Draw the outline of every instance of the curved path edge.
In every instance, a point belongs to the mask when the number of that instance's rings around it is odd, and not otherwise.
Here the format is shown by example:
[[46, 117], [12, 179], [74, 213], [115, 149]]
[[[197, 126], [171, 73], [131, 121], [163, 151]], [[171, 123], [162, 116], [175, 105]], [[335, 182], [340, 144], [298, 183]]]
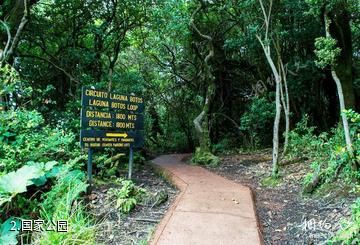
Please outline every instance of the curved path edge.
[[172, 155], [165, 155], [155, 158], [152, 162], [154, 167], [163, 174], [165, 178], [175, 185], [180, 191], [178, 195], [159, 224], [158, 224], [150, 242], [153, 245], [176, 245], [201, 244], [252, 245], [263, 244], [261, 231], [256, 212], [253, 193], [249, 188], [226, 179], [198, 166], [191, 166], [184, 163], [183, 159], [189, 156], [188, 154], [174, 154]]

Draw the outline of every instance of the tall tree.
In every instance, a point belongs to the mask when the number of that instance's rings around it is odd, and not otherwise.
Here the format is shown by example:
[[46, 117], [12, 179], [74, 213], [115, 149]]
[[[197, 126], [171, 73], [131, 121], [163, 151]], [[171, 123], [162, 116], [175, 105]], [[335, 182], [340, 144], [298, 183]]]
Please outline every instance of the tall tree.
[[274, 121], [273, 132], [273, 145], [272, 176], [277, 178], [278, 173], [279, 151], [279, 127], [280, 123], [282, 106], [281, 103], [282, 78], [281, 71], [282, 71], [279, 66], [277, 67], [272, 56], [271, 49], [271, 45], [270, 47], [272, 41], [269, 36], [271, 16], [271, 13], [274, 1], [270, 0], [269, 5], [268, 12], [265, 8], [263, 1], [259, 0], [260, 5], [262, 13], [263, 13], [265, 29], [264, 32], [264, 36], [256, 35], [261, 45], [268, 63], [269, 63], [273, 74], [275, 78], [276, 88], [275, 98], [276, 112]]
[[[351, 4], [356, 5], [353, 1], [335, 0], [322, 2], [315, 0], [308, 0], [312, 7], [315, 14], [322, 13], [325, 30], [325, 37], [317, 38], [315, 43], [318, 59], [317, 63], [319, 67], [324, 68], [330, 65], [331, 74], [336, 85], [340, 108], [340, 111], [347, 149], [349, 153], [353, 154], [352, 143], [348, 121], [344, 111], [348, 108], [354, 106], [354, 93], [352, 81], [352, 52], [351, 35], [348, 12], [347, 8], [352, 8]], [[338, 39], [335, 39], [332, 34], [332, 30], [335, 30]], [[341, 20], [343, 25], [338, 22]], [[339, 73], [342, 74], [340, 78]], [[341, 19], [342, 16], [345, 19]]]
[[205, 3], [203, 1], [199, 1], [198, 6], [192, 14], [190, 21], [190, 25], [194, 30], [202, 39], [206, 40], [208, 48], [208, 52], [205, 57], [203, 61], [203, 68], [201, 71], [201, 77], [207, 85], [206, 93], [203, 107], [201, 112], [194, 120], [195, 128], [199, 136], [200, 146], [200, 152], [205, 153], [211, 152], [210, 144], [211, 146], [209, 131], [209, 127], [210, 107], [214, 97], [216, 88], [215, 79], [214, 75], [212, 73], [211, 67], [209, 63], [214, 56], [214, 49], [213, 38], [209, 35], [203, 34], [195, 24], [195, 16], [205, 7]]

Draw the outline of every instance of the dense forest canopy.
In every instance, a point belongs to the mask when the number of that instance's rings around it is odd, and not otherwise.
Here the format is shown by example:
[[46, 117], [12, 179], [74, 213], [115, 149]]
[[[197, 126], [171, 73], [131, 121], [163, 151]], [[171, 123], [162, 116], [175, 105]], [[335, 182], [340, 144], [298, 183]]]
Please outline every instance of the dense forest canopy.
[[[308, 140], [302, 138], [304, 147], [309, 139], [327, 142], [345, 149], [347, 124], [352, 146], [348, 148], [350, 162], [332, 166], [325, 161], [318, 169], [335, 172], [329, 175], [338, 177], [340, 172], [350, 169], [349, 179], [359, 179], [359, 130], [360, 86], [360, 2], [355, 0], [158, 0], [3, 0], [0, 7], [0, 102], [3, 106], [0, 129], [0, 176], [16, 170], [29, 161], [44, 162], [54, 160], [64, 163], [74, 158], [82, 162], [79, 144], [81, 88], [85, 86], [111, 91], [142, 96], [145, 102], [145, 152], [196, 152], [195, 161], [217, 163], [216, 154], [232, 149], [255, 149], [272, 147], [277, 133], [279, 146], [289, 145], [290, 157], [298, 156], [300, 135], [308, 135]], [[320, 144], [306, 151], [321, 150], [320, 159], [341, 158], [333, 148]], [[322, 170], [317, 170], [308, 188], [313, 189], [320, 182]], [[279, 115], [279, 132], [274, 132], [274, 117]], [[51, 137], [53, 146], [40, 146], [42, 141]], [[37, 135], [35, 140], [29, 136], [29, 131]], [[116, 153], [108, 149], [107, 154], [112, 155]], [[0, 221], [6, 221], [1, 214]]]
[[[5, 1], [1, 8], [3, 22], [1, 39], [4, 46], [11, 36], [11, 50], [5, 60], [19, 76], [6, 86], [12, 86], [14, 107], [40, 108], [41, 114], [54, 113], [48, 119], [55, 121], [65, 112], [75, 114], [68, 120], [76, 120], [80, 88], [85, 85], [94, 85], [98, 88], [111, 89], [117, 91], [132, 92], [146, 96], [149, 120], [159, 121], [160, 125], [148, 130], [152, 140], [159, 143], [159, 138], [174, 138], [169, 134], [177, 134], [177, 138], [184, 143], [180, 148], [194, 147], [196, 139], [192, 122], [202, 108], [209, 80], [204, 70], [209, 68], [215, 86], [214, 99], [210, 105], [210, 133], [212, 142], [217, 143], [228, 136], [242, 144], [254, 144], [255, 138], [260, 144], [269, 144], [269, 130], [261, 131], [267, 122], [272, 123], [270, 114], [258, 123], [247, 117], [246, 111], [260, 99], [264, 108], [267, 103], [273, 103], [274, 80], [256, 36], [265, 32], [259, 1], [204, 1], [196, 15], [192, 16], [200, 3], [187, 1], [30, 1], [25, 12], [23, 1]], [[338, 122], [339, 108], [337, 101], [336, 87], [328, 68], [321, 69], [316, 66], [315, 39], [324, 35], [324, 23], [321, 13], [327, 5], [316, 1], [274, 1], [269, 35], [273, 54], [279, 53], [286, 67], [291, 105], [291, 121], [293, 126], [305, 114], [309, 115], [311, 123], [321, 130], [328, 130]], [[347, 107], [355, 109], [359, 104], [359, 54], [359, 17], [357, 11], [358, 1], [329, 1], [332, 23], [330, 28], [341, 52], [337, 59], [337, 69], [342, 82]], [[209, 51], [207, 42], [198, 32], [211, 37], [213, 56], [205, 66], [204, 60]], [[166, 132], [172, 123], [178, 130]], [[26, 22], [21, 31], [19, 27], [24, 18]], [[11, 33], [9, 37], [5, 31], [5, 24]], [[192, 28], [191, 17], [196, 28]], [[259, 107], [257, 113], [263, 113]]]

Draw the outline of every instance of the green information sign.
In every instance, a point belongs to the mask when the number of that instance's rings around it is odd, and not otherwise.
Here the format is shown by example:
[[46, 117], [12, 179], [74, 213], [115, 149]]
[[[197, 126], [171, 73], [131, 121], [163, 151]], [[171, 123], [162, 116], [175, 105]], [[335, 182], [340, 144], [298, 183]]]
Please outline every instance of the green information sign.
[[132, 95], [120, 94], [84, 87], [82, 88], [81, 105], [82, 103], [81, 115], [81, 121], [80, 144], [82, 148], [88, 148], [88, 174], [89, 186], [88, 193], [90, 192], [92, 179], [92, 157], [93, 149], [109, 148], [122, 149], [129, 149], [129, 171], [128, 176], [131, 180], [133, 159], [133, 149], [142, 147], [144, 143], [144, 136], [143, 132], [144, 126], [144, 120], [143, 116], [144, 106], [144, 102], [142, 97]]
[[[144, 111], [144, 103], [142, 97], [131, 95], [118, 94], [84, 87], [82, 90], [81, 130], [80, 141], [82, 148], [119, 148], [142, 147], [144, 141], [142, 132], [144, 128], [144, 120], [142, 112]], [[127, 135], [127, 137], [108, 137], [109, 134]]]

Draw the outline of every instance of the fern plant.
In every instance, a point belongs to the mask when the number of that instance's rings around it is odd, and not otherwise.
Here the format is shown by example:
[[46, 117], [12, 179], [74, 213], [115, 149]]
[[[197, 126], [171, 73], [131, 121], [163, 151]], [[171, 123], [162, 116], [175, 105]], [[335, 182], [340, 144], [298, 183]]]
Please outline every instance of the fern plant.
[[109, 194], [109, 198], [115, 198], [116, 200], [116, 208], [120, 210], [120, 212], [124, 213], [128, 213], [142, 200], [144, 195], [146, 194], [146, 190], [137, 186], [130, 180], [126, 180], [120, 179], [119, 181], [121, 185], [120, 189], [113, 188], [109, 189], [108, 194]]

